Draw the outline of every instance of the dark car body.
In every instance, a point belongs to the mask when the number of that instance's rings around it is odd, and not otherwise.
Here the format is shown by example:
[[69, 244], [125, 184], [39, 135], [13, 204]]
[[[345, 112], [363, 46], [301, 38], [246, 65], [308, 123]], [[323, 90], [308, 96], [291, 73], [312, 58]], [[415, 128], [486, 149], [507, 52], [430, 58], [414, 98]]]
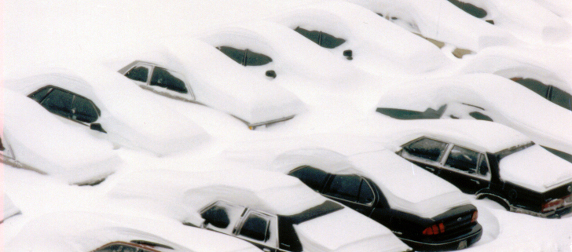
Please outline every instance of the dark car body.
[[367, 216], [392, 230], [401, 240], [416, 250], [452, 250], [465, 248], [478, 241], [482, 234], [482, 226], [476, 222], [478, 214], [476, 207], [470, 204], [458, 206], [431, 218], [422, 217], [408, 212], [392, 209], [382, 191], [371, 179], [355, 174], [332, 174], [310, 166], [301, 166], [291, 171], [289, 175], [299, 178], [303, 182], [311, 188], [329, 198], [337, 201]]
[[[523, 186], [519, 181], [503, 177], [501, 169], [507, 169], [501, 165], [501, 160], [520, 151], [530, 148], [536, 148], [547, 153], [545, 157], [554, 156], [540, 148], [532, 142], [527, 142], [495, 152], [476, 150], [459, 145], [454, 142], [425, 137], [420, 137], [402, 145], [402, 149], [396, 153], [453, 184], [466, 193], [474, 194], [479, 198], [489, 198], [499, 203], [508, 210], [543, 217], [558, 217], [569, 212], [572, 208], [572, 185], [569, 176], [543, 191], [539, 191], [527, 186]], [[537, 169], [545, 169], [545, 173], [550, 173], [552, 167], [533, 167]], [[528, 171], [522, 170], [523, 174]]]

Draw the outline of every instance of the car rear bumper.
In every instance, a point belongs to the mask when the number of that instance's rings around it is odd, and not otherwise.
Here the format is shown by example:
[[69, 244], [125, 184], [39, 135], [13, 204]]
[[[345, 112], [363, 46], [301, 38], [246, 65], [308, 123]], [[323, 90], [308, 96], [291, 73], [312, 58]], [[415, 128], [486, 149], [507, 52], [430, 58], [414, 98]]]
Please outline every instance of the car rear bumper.
[[442, 241], [429, 242], [425, 241], [420, 241], [412, 240], [400, 237], [402, 241], [411, 247], [415, 250], [437, 251], [442, 250], [455, 250], [465, 248], [470, 246], [480, 240], [482, 233], [482, 226], [478, 223], [466, 234], [450, 239]]

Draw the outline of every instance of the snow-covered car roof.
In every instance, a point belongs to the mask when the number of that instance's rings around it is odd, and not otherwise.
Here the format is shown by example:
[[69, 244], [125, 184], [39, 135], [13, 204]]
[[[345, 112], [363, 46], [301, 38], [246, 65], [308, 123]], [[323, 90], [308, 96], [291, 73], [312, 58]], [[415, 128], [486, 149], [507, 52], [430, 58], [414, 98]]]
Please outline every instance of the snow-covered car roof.
[[[572, 153], [572, 131], [568, 130], [572, 122], [572, 115], [569, 111], [550, 102], [524, 87], [507, 79], [491, 74], [470, 74], [452, 77], [411, 81], [392, 88], [382, 96], [377, 105], [378, 110], [384, 108], [402, 109], [422, 112], [429, 108], [438, 111], [443, 105], [447, 105], [441, 119], [449, 116], [464, 119], [473, 119], [466, 115], [473, 110], [486, 115], [496, 122], [506, 125], [522, 132], [539, 144], [566, 152]], [[493, 153], [496, 148], [489, 148]]]
[[106, 137], [113, 142], [122, 145], [147, 150], [159, 155], [163, 155], [188, 149], [208, 138], [208, 134], [199, 126], [176, 112], [168, 110], [158, 104], [148, 102], [155, 98], [147, 93], [134, 92], [133, 89], [138, 89], [131, 82], [120, 75], [104, 67], [92, 64], [86, 64], [80, 69], [71, 70], [58, 68], [51, 68], [35, 70], [19, 79], [10, 80], [5, 82], [5, 87], [16, 91], [22, 94], [27, 95], [45, 86], [52, 85], [68, 90], [91, 100], [102, 111], [98, 121], [107, 133]]
[[466, 13], [452, 4], [445, 0], [428, 0], [424, 1], [408, 0], [404, 1], [382, 0], [347, 0], [362, 6], [386, 17], [391, 21], [412, 32], [421, 34], [425, 37], [451, 44], [457, 47], [471, 50], [477, 52], [486, 47], [504, 45], [514, 45], [519, 43], [517, 39], [508, 32], [476, 18]]
[[523, 150], [516, 152], [505, 157], [500, 160], [499, 169], [500, 175], [503, 180], [512, 182], [519, 185], [542, 193], [553, 189], [566, 183], [572, 182], [572, 164], [556, 156], [536, 144]]
[[7, 219], [19, 213], [21, 213], [20, 209], [16, 206], [8, 196], [5, 192], [3, 196], [3, 201], [2, 212], [3, 214], [1, 220], [0, 218], [0, 223], [1, 223]]
[[475, 55], [466, 58], [466, 62], [459, 72], [466, 73], [492, 73], [507, 78], [515, 78], [515, 77], [536, 79], [546, 84], [553, 85], [571, 94], [572, 94], [572, 72], [567, 70], [572, 64], [572, 51], [565, 48], [552, 48], [548, 47], [540, 48], [532, 48], [520, 47], [516, 48], [500, 46], [502, 47], [492, 47], [484, 49]]
[[285, 152], [277, 157], [272, 164], [272, 169], [287, 173], [300, 166], [308, 165], [332, 174], [357, 174], [370, 179], [379, 186], [392, 209], [410, 213], [422, 217], [431, 218], [452, 208], [469, 203], [468, 199], [464, 196], [458, 188], [398, 156], [393, 152], [386, 150], [367, 152], [350, 156], [346, 156], [328, 149], [318, 148], [304, 148]]
[[472, 15], [474, 16], [494, 23], [494, 26], [499, 27], [509, 32], [519, 39], [532, 43], [545, 43], [563, 42], [572, 37], [572, 26], [559, 16], [547, 9], [538, 1], [530, 0], [464, 0], [459, 2], [465, 5], [470, 4], [475, 7], [480, 9], [479, 15]]
[[259, 125], [268, 122], [283, 120], [294, 116], [303, 111], [304, 105], [296, 96], [289, 91], [279, 86], [269, 83], [245, 69], [212, 46], [190, 37], [180, 37], [182, 38], [164, 40], [158, 45], [153, 45], [143, 48], [129, 48], [136, 51], [125, 57], [117, 59], [109, 65], [116, 71], [135, 61], [149, 62], [184, 75], [186, 82], [194, 95], [186, 98], [228, 113], [244, 121], [249, 125]]
[[148, 219], [139, 217], [81, 212], [59, 212], [41, 216], [27, 223], [16, 237], [9, 241], [5, 248], [9, 251], [62, 251], [79, 252], [92, 251], [108, 243], [118, 241], [129, 242], [146, 246], [159, 251], [176, 251], [180, 252], [201, 251], [205, 252], [216, 251], [261, 251], [249, 243], [224, 235], [204, 230], [184, 226], [179, 223], [162, 220]]
[[425, 40], [380, 17], [371, 11], [355, 4], [342, 1], [328, 1], [327, 3], [323, 3], [306, 6], [271, 19], [292, 29], [301, 28], [312, 31], [321, 31], [345, 40], [343, 44], [330, 50], [340, 58], [345, 50], [352, 50], [354, 56], [351, 63], [369, 72], [376, 73], [383, 69], [404, 71], [417, 73], [429, 71], [442, 67], [450, 62], [442, 52], [432, 44]]
[[114, 151], [111, 143], [90, 135], [89, 130], [77, 127], [71, 123], [67, 123], [54, 116], [35, 101], [19, 93], [4, 88], [4, 99], [5, 105], [1, 115], [3, 119], [4, 161], [14, 166], [29, 169], [44, 174], [48, 174], [70, 183], [89, 183], [99, 181], [115, 171], [122, 162]]

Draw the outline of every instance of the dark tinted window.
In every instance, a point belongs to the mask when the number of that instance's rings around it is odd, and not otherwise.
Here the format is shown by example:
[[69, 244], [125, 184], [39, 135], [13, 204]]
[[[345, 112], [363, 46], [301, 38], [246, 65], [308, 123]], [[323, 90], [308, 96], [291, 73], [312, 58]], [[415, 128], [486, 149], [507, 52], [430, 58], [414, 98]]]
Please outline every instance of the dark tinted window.
[[74, 99], [72, 105], [73, 117], [72, 119], [89, 123], [95, 122], [98, 118], [100, 113], [93, 103], [89, 100], [85, 98], [76, 95]]
[[475, 6], [469, 3], [459, 2], [461, 1], [455, 0], [449, 0], [449, 2], [450, 2], [459, 8], [471, 15], [478, 18], [484, 18], [486, 15], [487, 17], [487, 12], [483, 9]]
[[486, 115], [476, 111], [472, 112], [470, 112], [469, 115], [474, 118], [478, 120], [493, 121], [490, 117]]
[[232, 59], [238, 63], [242, 65], [246, 65], [245, 58], [245, 51], [230, 47], [226, 46], [221, 46], [216, 48], [220, 49], [219, 50]]
[[258, 215], [254, 214], [250, 214], [244, 223], [240, 231], [240, 235], [251, 238], [255, 240], [262, 241], [266, 241], [267, 237], [269, 236], [268, 221], [264, 218]]
[[110, 244], [112, 245], [105, 246], [94, 251], [95, 252], [149, 252], [151, 251], [135, 247], [125, 244]]
[[322, 47], [331, 49], [337, 47], [345, 42], [345, 40], [341, 38], [337, 38], [330, 34], [319, 31], [309, 31], [299, 27], [298, 27], [294, 30], [296, 31], [307, 38], [311, 40]]
[[479, 153], [474, 151], [457, 146], [454, 146], [451, 151], [447, 160], [445, 164], [453, 168], [463, 171], [471, 173], [476, 173], [478, 157], [479, 157]]
[[43, 102], [42, 101], [53, 88], [54, 87], [46, 86], [29, 95], [29, 97], [33, 99], [39, 103]]
[[247, 49], [245, 50], [238, 49], [226, 46], [220, 46], [222, 47], [217, 47], [219, 50], [238, 63], [245, 66], [258, 66], [267, 64], [273, 61], [271, 58], [263, 54], [251, 51]]
[[333, 180], [326, 194], [335, 197], [355, 202], [357, 202], [358, 198], [358, 194], [360, 189], [361, 183], [361, 178], [356, 175], [336, 175]]
[[362, 179], [359, 196], [358, 201], [358, 203], [361, 203], [366, 204], [372, 202], [374, 199], [374, 194], [371, 187], [369, 186], [367, 182]]
[[159, 67], [155, 67], [152, 75], [150, 85], [160, 86], [177, 92], [184, 93], [188, 93], [184, 82], [180, 79], [174, 76], [167, 70]]
[[246, 66], [258, 66], [267, 64], [273, 61], [272, 60], [270, 57], [269, 57], [263, 54], [253, 52], [249, 50], [246, 50]]
[[391, 117], [397, 119], [409, 120], [414, 119], [439, 119], [442, 115], [446, 109], [447, 105], [443, 105], [437, 110], [430, 108], [427, 109], [423, 112], [415, 111], [402, 109], [390, 108], [377, 108], [376, 111], [383, 114]]
[[289, 175], [299, 178], [301, 181], [314, 190], [319, 191], [323, 188], [323, 186], [326, 181], [328, 174], [323, 171], [309, 166], [305, 166], [294, 170]]
[[478, 171], [480, 175], [487, 176], [487, 175], [489, 172], [489, 167], [488, 167], [486, 159], [484, 155], [483, 154], [479, 155], [481, 156], [479, 167], [479, 171]]
[[548, 85], [546, 85], [538, 80], [526, 78], [522, 78], [516, 77], [517, 78], [512, 78], [510, 79], [514, 81], [531, 90], [545, 98], [547, 97], [548, 89]]
[[205, 224], [210, 224], [216, 227], [225, 229], [230, 224], [230, 220], [228, 216], [226, 208], [222, 206], [217, 205], [207, 210], [201, 214], [201, 218], [205, 219]]
[[69, 93], [70, 92], [65, 92], [59, 89], [55, 89], [51, 91], [41, 103], [41, 105], [51, 112], [65, 117], [67, 118], [71, 118], [72, 110], [71, 112], [71, 107], [73, 99], [73, 94]]
[[572, 96], [569, 94], [556, 87], [552, 86], [552, 88], [550, 100], [554, 103], [560, 106], [569, 110], [572, 110]]
[[441, 155], [444, 151], [447, 145], [447, 144], [442, 142], [430, 139], [424, 138], [408, 145], [403, 148], [409, 153], [409, 154], [426, 159], [434, 161], [438, 161]]
[[149, 70], [147, 67], [143, 66], [137, 66], [128, 71], [125, 75], [127, 77], [133, 80], [144, 82], [148, 82], [147, 81]]

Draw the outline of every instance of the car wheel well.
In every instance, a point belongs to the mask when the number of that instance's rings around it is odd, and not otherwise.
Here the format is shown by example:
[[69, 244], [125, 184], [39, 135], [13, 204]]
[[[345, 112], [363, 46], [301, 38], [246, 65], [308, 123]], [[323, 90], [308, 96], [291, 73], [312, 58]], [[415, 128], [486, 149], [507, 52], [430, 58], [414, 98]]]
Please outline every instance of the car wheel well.
[[487, 193], [480, 193], [476, 195], [476, 198], [479, 199], [487, 198], [493, 201], [494, 201], [500, 205], [508, 211], [511, 211], [511, 206], [510, 202], [501, 196], [495, 195], [497, 194]]

